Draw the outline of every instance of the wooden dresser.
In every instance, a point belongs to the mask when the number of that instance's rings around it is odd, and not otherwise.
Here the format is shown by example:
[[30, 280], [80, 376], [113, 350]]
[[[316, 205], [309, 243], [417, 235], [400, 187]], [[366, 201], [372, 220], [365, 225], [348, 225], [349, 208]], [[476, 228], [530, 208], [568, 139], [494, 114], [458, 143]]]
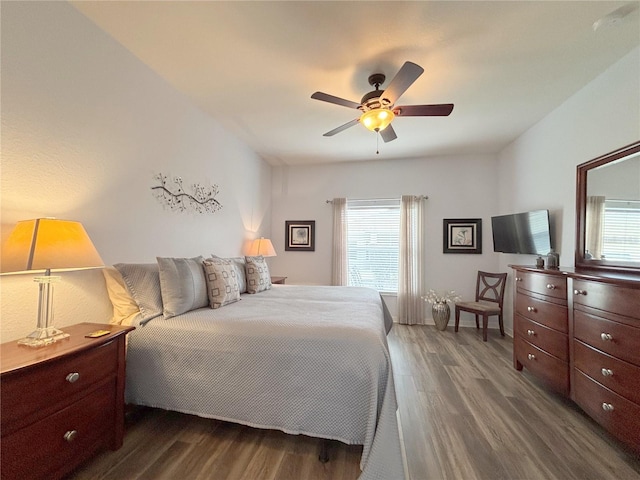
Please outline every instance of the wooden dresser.
[[514, 365], [517, 370], [522, 370], [523, 366], [547, 383], [550, 387], [564, 395], [569, 396], [569, 344], [568, 335], [569, 331], [567, 299], [567, 278], [558, 271], [548, 271], [550, 273], [525, 271], [520, 270], [515, 275], [514, 302]]
[[[0, 345], [0, 353], [2, 361], [0, 383], [1, 459], [0, 473], [2, 479], [59, 479], [103, 448], [118, 449], [123, 443], [124, 420], [125, 336], [134, 328], [100, 324], [83, 323], [63, 329], [70, 334], [69, 338], [41, 348], [32, 348], [11, 342]], [[94, 339], [84, 336], [98, 330], [109, 330], [110, 334]]]
[[[524, 367], [556, 390], [572, 399], [588, 414], [608, 431], [636, 452], [640, 454], [640, 278], [635, 276], [570, 269], [544, 270], [533, 267], [511, 265], [515, 271], [514, 328], [514, 367], [519, 370]], [[545, 294], [545, 287], [552, 291]]]

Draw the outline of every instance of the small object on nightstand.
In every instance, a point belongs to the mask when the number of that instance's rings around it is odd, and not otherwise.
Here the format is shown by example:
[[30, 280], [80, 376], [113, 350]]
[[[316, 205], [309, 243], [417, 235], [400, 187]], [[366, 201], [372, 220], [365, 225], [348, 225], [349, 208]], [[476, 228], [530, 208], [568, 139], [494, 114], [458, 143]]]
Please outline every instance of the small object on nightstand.
[[544, 268], [544, 260], [542, 256], [538, 256], [538, 257], [536, 260], [536, 267], [539, 268]]
[[112, 332], [109, 330], [98, 330], [85, 335], [85, 338], [98, 338], [108, 334]]
[[271, 276], [271, 283], [274, 284], [285, 284], [285, 282], [288, 277], [284, 276]]

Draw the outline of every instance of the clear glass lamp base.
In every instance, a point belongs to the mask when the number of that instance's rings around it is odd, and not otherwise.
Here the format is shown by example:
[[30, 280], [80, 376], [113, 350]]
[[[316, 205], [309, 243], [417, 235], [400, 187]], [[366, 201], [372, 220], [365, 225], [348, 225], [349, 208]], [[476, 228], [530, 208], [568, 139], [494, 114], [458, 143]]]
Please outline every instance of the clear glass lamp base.
[[48, 345], [65, 338], [68, 338], [70, 335], [51, 325], [50, 327], [38, 328], [26, 337], [18, 341], [18, 344], [34, 347], [40, 347]]

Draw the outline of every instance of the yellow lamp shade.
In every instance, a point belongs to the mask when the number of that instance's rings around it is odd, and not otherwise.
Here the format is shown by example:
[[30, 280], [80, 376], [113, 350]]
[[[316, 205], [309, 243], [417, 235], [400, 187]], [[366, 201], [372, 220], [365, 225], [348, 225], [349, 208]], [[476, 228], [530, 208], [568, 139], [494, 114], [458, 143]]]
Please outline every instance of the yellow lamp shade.
[[385, 129], [391, 122], [395, 118], [395, 114], [391, 110], [384, 108], [376, 108], [363, 113], [360, 118], [360, 122], [369, 130], [378, 132]]
[[20, 221], [2, 246], [2, 254], [0, 266], [0, 273], [20, 272], [36, 270], [69, 270], [102, 267], [104, 263], [94, 246], [81, 223], [73, 221], [61, 220], [49, 218], [42, 218], [32, 220]]
[[248, 256], [258, 256], [260, 255], [266, 257], [275, 256], [277, 255], [270, 239], [266, 239], [263, 237], [254, 240], [250, 246]]

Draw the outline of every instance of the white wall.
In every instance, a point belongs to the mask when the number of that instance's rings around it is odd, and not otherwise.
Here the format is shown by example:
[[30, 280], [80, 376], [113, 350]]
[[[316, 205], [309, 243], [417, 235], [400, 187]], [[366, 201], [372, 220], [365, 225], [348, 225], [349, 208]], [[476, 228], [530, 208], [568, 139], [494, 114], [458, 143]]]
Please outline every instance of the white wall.
[[[246, 146], [169, 85], [66, 2], [2, 2], [2, 212], [2, 240], [19, 220], [47, 216], [77, 220], [83, 223], [106, 264], [122, 262], [153, 262], [156, 256], [239, 255], [246, 240], [258, 234], [270, 235], [270, 167]], [[62, 282], [56, 286], [56, 325], [65, 325], [85, 321], [108, 322], [111, 312], [100, 271], [62, 273]], [[202, 216], [165, 210], [151, 194], [155, 173], [182, 177], [186, 186], [196, 182], [219, 184], [222, 211]], [[37, 288], [30, 275], [0, 277], [2, 342], [29, 334], [36, 324]]]
[[[426, 253], [426, 288], [441, 290], [454, 289], [468, 300], [474, 297], [476, 272], [480, 269], [495, 271], [498, 264], [498, 254], [493, 253], [490, 220], [498, 208], [497, 159], [491, 155], [474, 155], [470, 156], [449, 156], [421, 159], [383, 160], [315, 166], [281, 167], [274, 169], [272, 176], [272, 239], [279, 256], [270, 259], [272, 273], [289, 277], [287, 283], [331, 284], [332, 206], [325, 201], [337, 196], [357, 199], [398, 197], [403, 194], [426, 195], [430, 198], [425, 203]], [[443, 254], [443, 222], [444, 218], [481, 218], [483, 222], [483, 254]], [[284, 250], [285, 220], [316, 220], [316, 252], [288, 252]], [[391, 298], [389, 306], [395, 315], [395, 299]], [[427, 319], [431, 321], [430, 309], [426, 309]]]
[[[555, 245], [561, 256], [560, 266], [574, 266], [575, 226], [575, 200], [576, 166], [594, 158], [640, 139], [640, 46], [605, 71], [514, 142], [499, 155], [499, 176], [500, 192], [499, 209], [501, 214], [545, 208], [550, 209], [555, 227]], [[506, 271], [508, 264], [533, 264], [534, 257], [519, 255], [503, 255], [500, 259], [500, 268]], [[509, 284], [508, 319], [512, 318], [512, 292]]]

